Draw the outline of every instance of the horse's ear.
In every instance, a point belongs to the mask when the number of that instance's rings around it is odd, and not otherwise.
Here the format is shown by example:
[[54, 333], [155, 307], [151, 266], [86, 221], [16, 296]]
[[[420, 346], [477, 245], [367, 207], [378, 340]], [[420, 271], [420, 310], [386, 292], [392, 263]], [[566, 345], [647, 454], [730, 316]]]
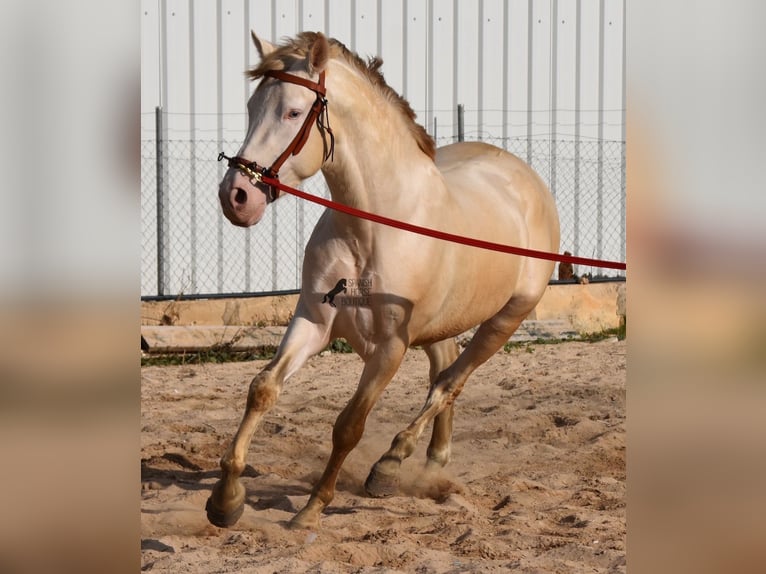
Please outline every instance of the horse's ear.
[[251, 29], [251, 36], [254, 44], [262, 60], [264, 57], [273, 52], [275, 48], [272, 44], [265, 40], [261, 39]]
[[309, 73], [318, 73], [324, 70], [329, 58], [329, 43], [326, 37], [321, 32], [317, 32], [316, 39], [312, 45], [309, 56]]

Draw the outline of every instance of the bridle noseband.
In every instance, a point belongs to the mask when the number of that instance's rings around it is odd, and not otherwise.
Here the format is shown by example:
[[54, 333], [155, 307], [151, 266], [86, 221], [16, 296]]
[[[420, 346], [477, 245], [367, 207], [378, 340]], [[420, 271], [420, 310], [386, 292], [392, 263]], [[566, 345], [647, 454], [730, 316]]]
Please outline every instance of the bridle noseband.
[[[238, 169], [248, 176], [253, 184], [263, 182], [264, 177], [277, 180], [279, 170], [285, 161], [292, 155], [298, 155], [310, 136], [312, 125], [315, 122], [322, 135], [324, 143], [324, 156], [323, 161], [333, 157], [334, 147], [334, 135], [329, 125], [325, 84], [325, 70], [320, 73], [318, 83], [283, 71], [275, 70], [265, 72], [264, 76], [271, 77], [278, 80], [303, 86], [315, 92], [316, 98], [299, 131], [288, 146], [270, 167], [261, 166], [254, 161], [250, 162], [240, 156], [228, 157], [221, 151], [218, 156], [218, 161], [228, 159], [228, 167]], [[276, 189], [270, 185], [267, 195], [267, 203], [276, 200]], [[330, 137], [330, 144], [328, 147], [325, 136], [326, 132]]]

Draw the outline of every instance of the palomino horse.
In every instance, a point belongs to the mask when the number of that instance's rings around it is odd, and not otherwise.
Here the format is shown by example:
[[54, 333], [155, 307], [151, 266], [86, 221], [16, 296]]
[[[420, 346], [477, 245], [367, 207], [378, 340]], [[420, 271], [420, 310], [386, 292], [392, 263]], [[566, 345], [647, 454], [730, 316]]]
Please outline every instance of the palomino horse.
[[[329, 210], [322, 215], [306, 247], [301, 292], [294, 316], [273, 360], [251, 381], [243, 420], [221, 461], [222, 474], [207, 503], [207, 516], [214, 525], [229, 526], [236, 522], [244, 509], [245, 491], [239, 479], [245, 467], [246, 452], [260, 419], [275, 404], [284, 382], [334, 338], [344, 337], [365, 362], [356, 392], [336, 419], [329, 460], [305, 507], [292, 518], [291, 526], [317, 528], [321, 511], [332, 501], [341, 464], [363, 435], [366, 418], [412, 345], [422, 345], [430, 361], [430, 387], [424, 407], [372, 467], [364, 487], [371, 496], [386, 496], [397, 492], [401, 461], [411, 455], [427, 424], [434, 422], [426, 463], [440, 468], [450, 459], [453, 404], [470, 374], [502, 346], [539, 301], [553, 272], [554, 262], [485, 250], [429, 238]], [[249, 226], [259, 222], [268, 203], [283, 193], [261, 178], [265, 175], [294, 187], [321, 169], [334, 201], [392, 218], [483, 240], [553, 252], [559, 249], [559, 224], [554, 200], [541, 179], [523, 161], [505, 151], [483, 143], [457, 143], [439, 149], [415, 119], [411, 106], [385, 83], [378, 58], [365, 63], [341, 44], [318, 33], [303, 33], [278, 48], [252, 34], [262, 62], [248, 74], [260, 82], [248, 102], [249, 126], [245, 140], [221, 182], [219, 194], [224, 214], [234, 225]], [[453, 337], [477, 325], [477, 332], [461, 353]]]

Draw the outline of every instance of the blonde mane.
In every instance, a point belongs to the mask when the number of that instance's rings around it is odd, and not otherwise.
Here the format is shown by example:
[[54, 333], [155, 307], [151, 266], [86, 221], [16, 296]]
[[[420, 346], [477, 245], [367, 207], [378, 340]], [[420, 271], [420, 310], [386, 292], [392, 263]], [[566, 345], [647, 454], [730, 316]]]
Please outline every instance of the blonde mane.
[[[416, 115], [409, 102], [387, 84], [380, 69], [383, 63], [382, 59], [373, 56], [366, 63], [356, 54], [347, 49], [345, 45], [332, 38], [328, 38], [331, 58], [342, 58], [361, 74], [383, 98], [392, 103], [394, 107], [406, 120], [411, 134], [422, 151], [433, 160], [435, 156], [436, 145], [433, 139], [420, 124], [415, 121]], [[254, 68], [246, 72], [247, 76], [253, 80], [261, 78], [266, 72], [286, 69], [293, 63], [305, 60], [313, 43], [317, 40], [318, 34], [314, 32], [301, 32], [297, 37], [288, 39], [274, 51], [269, 54]]]

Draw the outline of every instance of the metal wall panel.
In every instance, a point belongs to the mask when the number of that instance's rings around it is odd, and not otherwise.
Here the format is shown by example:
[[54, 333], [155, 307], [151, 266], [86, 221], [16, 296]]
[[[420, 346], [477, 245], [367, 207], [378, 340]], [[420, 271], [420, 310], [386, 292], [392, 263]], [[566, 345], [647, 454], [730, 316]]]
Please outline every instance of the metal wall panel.
[[[624, 159], [614, 151], [624, 137], [624, 0], [219, 0], [199, 3], [192, 0], [142, 0], [142, 54], [141, 125], [145, 164], [142, 195], [143, 235], [142, 295], [155, 295], [158, 273], [158, 250], [153, 250], [156, 234], [167, 235], [162, 256], [169, 273], [165, 293], [207, 293], [285, 289], [298, 285], [302, 248], [320, 211], [290, 197], [271, 207], [262, 224], [248, 230], [236, 229], [221, 217], [215, 186], [225, 167], [212, 161], [219, 150], [235, 153], [244, 136], [247, 118], [245, 105], [253, 86], [242, 73], [258, 61], [248, 31], [274, 42], [303, 30], [319, 30], [339, 39], [363, 58], [379, 54], [384, 60], [383, 72], [389, 84], [409, 100], [420, 121], [441, 145], [457, 140], [457, 106], [463, 104], [466, 139], [481, 139], [502, 146], [528, 160], [551, 185], [562, 213], [562, 247], [580, 255], [619, 259], [625, 254]], [[157, 229], [156, 178], [152, 172], [155, 108], [162, 109], [161, 149], [164, 159], [175, 163], [158, 171], [166, 189], [162, 210], [168, 217], [163, 229]], [[594, 233], [582, 231], [585, 220], [599, 216]], [[320, 176], [306, 185], [323, 194]]]
[[[172, 136], [201, 138], [216, 126], [225, 140], [241, 138], [245, 122], [245, 100], [251, 89], [242, 73], [258, 60], [247, 31], [251, 30], [274, 42], [303, 30], [321, 30], [341, 40], [363, 57], [382, 55], [387, 82], [409, 99], [421, 122], [430, 130], [432, 116], [453, 118], [441, 122], [444, 138], [456, 135], [454, 111], [459, 102], [467, 109], [466, 125], [481, 134], [543, 137], [552, 134], [575, 137], [574, 94], [579, 85], [580, 137], [596, 138], [601, 124], [604, 139], [615, 140], [621, 138], [623, 98], [623, 30], [624, 4], [622, 0], [404, 0], [400, 1], [360, 0], [221, 0], [195, 3], [189, 0], [142, 0], [142, 107], [144, 136], [152, 136], [153, 124], [150, 115], [158, 104], [169, 115], [167, 127]], [[554, 124], [551, 103], [556, 103]], [[525, 121], [531, 113], [531, 128]]]

